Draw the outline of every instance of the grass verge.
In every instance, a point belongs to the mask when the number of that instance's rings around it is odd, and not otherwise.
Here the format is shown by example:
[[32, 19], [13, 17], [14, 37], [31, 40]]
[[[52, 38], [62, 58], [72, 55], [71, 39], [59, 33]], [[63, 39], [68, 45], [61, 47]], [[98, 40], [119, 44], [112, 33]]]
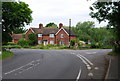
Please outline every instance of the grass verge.
[[8, 58], [14, 56], [13, 52], [9, 51], [3, 51], [1, 55], [0, 53], [0, 60], [3, 60]]
[[120, 54], [116, 53], [113, 51], [112, 51], [108, 53], [108, 55], [115, 56], [120, 56]]

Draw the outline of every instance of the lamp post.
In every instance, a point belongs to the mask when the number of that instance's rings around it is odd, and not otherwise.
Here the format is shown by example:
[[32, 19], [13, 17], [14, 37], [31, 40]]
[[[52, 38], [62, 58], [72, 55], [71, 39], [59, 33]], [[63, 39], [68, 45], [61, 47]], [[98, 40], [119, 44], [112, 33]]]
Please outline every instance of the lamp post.
[[71, 29], [71, 19], [69, 19], [69, 49], [70, 47], [70, 41]]

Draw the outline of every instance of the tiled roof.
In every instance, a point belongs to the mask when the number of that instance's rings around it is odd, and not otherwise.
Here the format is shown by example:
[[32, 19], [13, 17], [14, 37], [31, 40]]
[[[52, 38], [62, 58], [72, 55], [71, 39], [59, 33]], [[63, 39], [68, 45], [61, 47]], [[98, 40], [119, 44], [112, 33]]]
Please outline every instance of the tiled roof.
[[[59, 28], [45, 28], [45, 27], [41, 29], [37, 28], [32, 28], [33, 31], [38, 34], [39, 33], [43, 34], [43, 35], [56, 34], [59, 30]], [[67, 33], [69, 34], [69, 29], [68, 28], [64, 28]], [[71, 35], [75, 35], [75, 34], [71, 29], [70, 34]]]
[[57, 28], [41, 28], [43, 29], [39, 29], [38, 32], [38, 33], [42, 33], [43, 35], [56, 34], [57, 33], [59, 29]]
[[22, 34], [13, 34], [12, 37], [13, 39], [17, 39], [18, 40], [22, 38]]

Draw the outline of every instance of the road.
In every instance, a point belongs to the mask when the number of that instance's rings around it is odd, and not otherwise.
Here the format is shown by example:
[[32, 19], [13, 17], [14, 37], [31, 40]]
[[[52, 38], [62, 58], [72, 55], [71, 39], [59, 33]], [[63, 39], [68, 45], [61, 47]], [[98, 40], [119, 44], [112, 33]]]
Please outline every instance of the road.
[[49, 50], [31, 49], [14, 49], [10, 50], [13, 51], [15, 55], [13, 57], [3, 61], [2, 64], [2, 75], [3, 79], [75, 79], [76, 81], [79, 79], [104, 79], [106, 73], [108, 61], [106, 59], [106, 54], [112, 50], [110, 49], [106, 49], [80, 50]]

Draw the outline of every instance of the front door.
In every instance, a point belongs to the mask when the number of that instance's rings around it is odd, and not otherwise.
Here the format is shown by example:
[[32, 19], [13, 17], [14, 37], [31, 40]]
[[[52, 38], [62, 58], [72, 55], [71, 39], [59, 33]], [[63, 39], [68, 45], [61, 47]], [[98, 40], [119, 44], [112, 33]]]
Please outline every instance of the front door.
[[44, 43], [44, 45], [48, 45], [48, 41], [46, 40], [42, 43]]

